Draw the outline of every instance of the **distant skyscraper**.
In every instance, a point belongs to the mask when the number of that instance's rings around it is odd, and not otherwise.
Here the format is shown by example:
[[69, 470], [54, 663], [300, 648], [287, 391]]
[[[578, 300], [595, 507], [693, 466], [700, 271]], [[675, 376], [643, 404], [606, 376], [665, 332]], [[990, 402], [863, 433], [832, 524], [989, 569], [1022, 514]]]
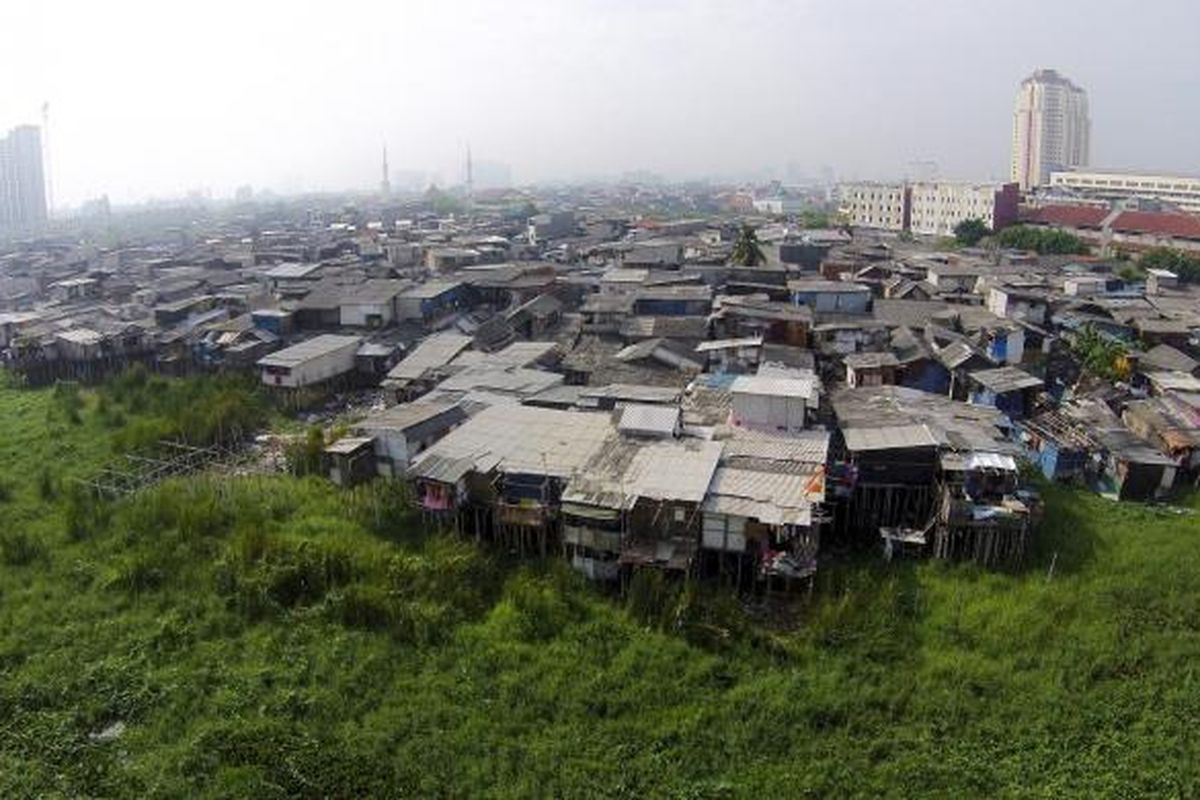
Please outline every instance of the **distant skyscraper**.
[[1011, 179], [1023, 190], [1048, 184], [1051, 172], [1087, 165], [1089, 161], [1090, 135], [1090, 121], [1086, 92], [1054, 70], [1046, 69], [1037, 71], [1022, 82], [1016, 98], [1013, 121]]
[[44, 177], [41, 135], [38, 126], [24, 125], [12, 129], [5, 138], [0, 139], [0, 228], [17, 229], [29, 228], [44, 222], [47, 217], [46, 190]]

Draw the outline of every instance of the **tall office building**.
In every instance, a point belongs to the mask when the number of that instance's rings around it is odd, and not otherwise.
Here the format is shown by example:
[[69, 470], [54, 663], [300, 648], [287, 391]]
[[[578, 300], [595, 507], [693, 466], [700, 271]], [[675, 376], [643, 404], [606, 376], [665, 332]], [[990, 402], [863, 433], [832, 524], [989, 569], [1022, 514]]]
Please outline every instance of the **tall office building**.
[[41, 132], [37, 126], [23, 125], [12, 129], [5, 138], [0, 139], [0, 229], [21, 230], [33, 227], [45, 221], [47, 217], [46, 188], [44, 178]]
[[1011, 178], [1023, 191], [1049, 183], [1050, 172], [1088, 165], [1089, 160], [1090, 122], [1086, 92], [1054, 70], [1039, 70], [1022, 82], [1016, 98], [1013, 120]]

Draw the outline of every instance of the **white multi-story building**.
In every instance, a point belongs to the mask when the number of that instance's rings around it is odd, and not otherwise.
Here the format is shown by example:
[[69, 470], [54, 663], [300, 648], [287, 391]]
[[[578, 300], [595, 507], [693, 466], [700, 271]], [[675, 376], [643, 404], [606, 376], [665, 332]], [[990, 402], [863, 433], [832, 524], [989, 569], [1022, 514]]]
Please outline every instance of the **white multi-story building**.
[[840, 211], [853, 226], [910, 232], [922, 235], [951, 236], [959, 222], [977, 217], [994, 230], [1015, 222], [1017, 215], [1018, 192], [1015, 184], [976, 183], [945, 181], [888, 184], [876, 183], [847, 184], [840, 187]]
[[1192, 177], [1155, 174], [1129, 173], [1113, 171], [1072, 170], [1051, 172], [1050, 187], [1058, 189], [1069, 189], [1083, 196], [1100, 198], [1105, 200], [1144, 199], [1158, 200], [1174, 204], [1182, 210], [1200, 214], [1200, 177]]
[[1016, 98], [1013, 118], [1011, 178], [1023, 191], [1049, 183], [1051, 172], [1088, 165], [1090, 145], [1090, 121], [1086, 92], [1054, 70], [1044, 69], [1036, 72], [1022, 82]]
[[1016, 220], [1018, 198], [1015, 184], [982, 184], [940, 181], [914, 183], [911, 187], [911, 215], [910, 229], [913, 234], [952, 236], [957, 225], [968, 219], [981, 219], [989, 228], [998, 229]]
[[906, 230], [908, 226], [908, 186], [901, 184], [863, 183], [843, 184], [839, 189], [840, 198], [839, 210], [853, 226], [889, 230]]

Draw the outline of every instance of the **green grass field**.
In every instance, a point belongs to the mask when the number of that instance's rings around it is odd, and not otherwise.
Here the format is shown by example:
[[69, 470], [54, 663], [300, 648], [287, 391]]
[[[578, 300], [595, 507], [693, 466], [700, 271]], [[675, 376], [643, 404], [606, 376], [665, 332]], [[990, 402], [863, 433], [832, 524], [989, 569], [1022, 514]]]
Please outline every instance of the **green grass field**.
[[314, 478], [197, 479], [167, 484], [105, 508], [79, 504], [69, 481], [97, 469], [143, 413], [117, 401], [0, 389], [0, 797], [12, 797], [1009, 797], [1186, 797], [1200, 795], [1200, 548], [1200, 517], [1105, 501], [1061, 488], [1047, 491], [1047, 516], [1033, 563], [1018, 576], [935, 564], [848, 563], [824, 568], [814, 601], [766, 621], [721, 594], [642, 582], [626, 601], [603, 596], [556, 564], [514, 564], [465, 542], [423, 534], [402, 509], [399, 488], [380, 484], [345, 494]]

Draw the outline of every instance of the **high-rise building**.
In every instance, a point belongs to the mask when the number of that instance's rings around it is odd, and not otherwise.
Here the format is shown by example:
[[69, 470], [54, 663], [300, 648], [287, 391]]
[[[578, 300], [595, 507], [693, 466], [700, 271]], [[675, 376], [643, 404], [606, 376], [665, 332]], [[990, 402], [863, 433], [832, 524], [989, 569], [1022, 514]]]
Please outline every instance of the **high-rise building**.
[[1013, 119], [1011, 179], [1024, 191], [1048, 183], [1051, 171], [1060, 171], [1089, 164], [1090, 122], [1086, 92], [1054, 70], [1045, 69], [1037, 71], [1023, 81], [1017, 94]]
[[37, 126], [23, 125], [12, 129], [0, 142], [0, 229], [27, 229], [44, 222], [47, 216], [46, 188], [44, 178], [41, 133]]

